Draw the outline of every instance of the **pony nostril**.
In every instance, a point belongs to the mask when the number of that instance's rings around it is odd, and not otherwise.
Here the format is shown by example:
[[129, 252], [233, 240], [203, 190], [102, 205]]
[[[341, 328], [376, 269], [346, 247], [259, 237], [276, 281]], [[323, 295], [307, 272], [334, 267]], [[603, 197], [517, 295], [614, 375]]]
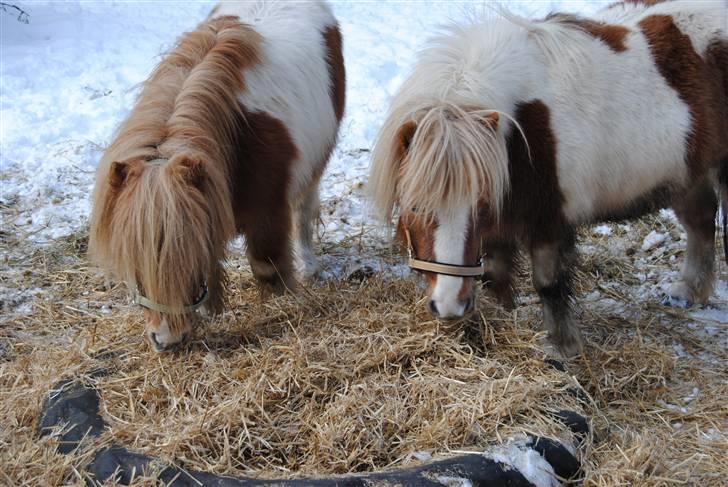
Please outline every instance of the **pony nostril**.
[[439, 316], [439, 312], [437, 308], [436, 304], [434, 300], [430, 299], [428, 302], [428, 308], [431, 313], [435, 316]]
[[471, 297], [467, 297], [464, 303], [464, 312], [466, 313], [470, 312], [473, 308], [474, 301], [473, 300]]
[[149, 335], [153, 345], [156, 350], [159, 351], [163, 349], [164, 348], [160, 343], [158, 340], [157, 335], [155, 332], [151, 332]]

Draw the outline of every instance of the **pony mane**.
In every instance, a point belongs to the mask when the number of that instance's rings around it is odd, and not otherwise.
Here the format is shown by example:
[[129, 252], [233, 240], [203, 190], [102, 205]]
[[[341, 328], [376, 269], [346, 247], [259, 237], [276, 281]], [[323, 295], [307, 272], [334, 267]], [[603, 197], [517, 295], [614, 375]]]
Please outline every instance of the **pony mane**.
[[[243, 109], [236, 97], [244, 90], [243, 69], [258, 61], [259, 34], [232, 17], [220, 17], [203, 23], [194, 31], [183, 35], [173, 49], [158, 65], [143, 86], [135, 106], [101, 159], [97, 172], [90, 223], [89, 252], [93, 260], [133, 287], [139, 286], [150, 299], [181, 310], [192, 298], [186, 294], [206, 278], [210, 294], [209, 306], [214, 312], [223, 309], [225, 273], [222, 265], [227, 241], [234, 236], [235, 224], [231, 205], [228, 173], [231, 163], [235, 160], [239, 127], [244, 122]], [[153, 160], [162, 160], [162, 164], [148, 164]]]
[[[393, 98], [392, 106], [380, 131], [373, 151], [369, 185], [373, 201], [385, 220], [390, 219], [395, 207], [412, 208], [426, 214], [468, 206], [475, 212], [478, 204], [487, 203], [498, 219], [508, 188], [508, 161], [505, 137], [509, 127], [518, 131], [529, 146], [521, 127], [509, 112], [514, 108], [512, 94], [528, 89], [519, 85], [534, 68], [530, 56], [541, 59], [566, 78], [576, 79], [580, 68], [589, 57], [590, 35], [574, 23], [574, 16], [553, 15], [541, 20], [531, 20], [518, 16], [500, 6], [469, 18], [466, 23], [444, 25], [441, 34], [433, 38], [419, 54], [415, 69]], [[403, 127], [416, 126], [407, 148], [402, 143]], [[502, 117], [497, 129], [483, 122], [493, 112]]]
[[[499, 111], [442, 101], [437, 103], [401, 104], [393, 108], [381, 130], [373, 152], [370, 185], [374, 202], [386, 219], [390, 219], [395, 207], [414, 209], [420, 214], [431, 217], [439, 211], [450, 211], [466, 207], [475, 212], [479, 204], [487, 202], [497, 216], [500, 212], [504, 196], [508, 189], [508, 161], [506, 147], [499, 130], [489, 122], [490, 117]], [[404, 134], [403, 131], [412, 130], [412, 134]], [[406, 148], [402, 139], [408, 139]]]

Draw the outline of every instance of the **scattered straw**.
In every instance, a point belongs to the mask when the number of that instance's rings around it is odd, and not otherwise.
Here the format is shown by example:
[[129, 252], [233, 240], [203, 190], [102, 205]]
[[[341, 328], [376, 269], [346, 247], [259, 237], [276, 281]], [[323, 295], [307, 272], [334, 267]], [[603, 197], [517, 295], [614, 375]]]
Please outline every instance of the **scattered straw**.
[[[0, 331], [0, 478], [0, 483], [38, 485], [81, 484], [91, 448], [74, 457], [55, 454], [55, 440], [37, 437], [36, 430], [41, 401], [53, 383], [104, 367], [109, 374], [83, 378], [101, 390], [103, 415], [111, 430], [91, 446], [115, 442], [188, 468], [218, 473], [283, 478], [299, 475], [357, 472], [416, 464], [424, 451], [435, 456], [481, 448], [524, 432], [570, 439], [565, 427], [548, 416], [549, 410], [572, 409], [592, 418], [594, 433], [580, 449], [586, 485], [715, 485], [727, 477], [728, 379], [725, 344], [712, 343], [695, 330], [687, 313], [657, 306], [650, 297], [636, 303], [630, 290], [640, 283], [635, 261], [641, 251], [613, 252], [613, 238], [586, 234], [578, 286], [583, 296], [598, 291], [622, 307], [619, 312], [586, 300], [578, 307], [588, 345], [584, 358], [570, 362], [568, 376], [547, 365], [540, 344], [544, 335], [535, 333], [540, 313], [525, 271], [519, 283], [523, 305], [514, 313], [505, 313], [487, 297], [479, 297], [480, 315], [448, 325], [431, 319], [418, 304], [422, 294], [413, 279], [393, 280], [385, 277], [312, 283], [299, 293], [261, 302], [249, 271], [236, 271], [231, 310], [198, 330], [193, 340], [174, 353], [156, 354], [145, 344], [140, 312], [129, 305], [124, 287], [107, 284], [86, 262], [84, 236], [62, 240], [46, 248], [30, 248], [17, 241], [4, 240], [5, 260], [0, 276], [2, 287], [46, 291], [29, 300], [27, 313], [6, 313]], [[649, 225], [621, 236], [616, 225], [614, 238], [638, 249]], [[667, 252], [653, 258], [658, 271], [675, 268]], [[136, 479], [139, 486], [154, 483], [149, 477]]]

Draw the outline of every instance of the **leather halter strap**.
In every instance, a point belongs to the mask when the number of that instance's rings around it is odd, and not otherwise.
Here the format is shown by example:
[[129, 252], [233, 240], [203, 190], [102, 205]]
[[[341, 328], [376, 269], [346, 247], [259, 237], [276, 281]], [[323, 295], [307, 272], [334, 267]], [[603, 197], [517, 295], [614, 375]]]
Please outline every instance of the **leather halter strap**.
[[460, 277], [479, 277], [485, 274], [485, 264], [482, 255], [477, 265], [466, 265], [448, 264], [435, 261], [423, 260], [415, 258], [409, 230], [405, 227], [404, 231], [407, 241], [408, 264], [411, 269], [419, 271], [425, 271], [447, 276]]
[[[163, 304], [157, 303], [142, 295], [138, 289], [134, 292], [133, 303], [148, 309], [162, 313], [172, 314], [180, 312], [180, 308], [174, 308]], [[203, 291], [201, 295], [190, 305], [182, 307], [181, 310], [186, 313], [192, 312], [204, 305], [209, 298], [209, 294], [207, 285], [203, 283], [201, 288]]]

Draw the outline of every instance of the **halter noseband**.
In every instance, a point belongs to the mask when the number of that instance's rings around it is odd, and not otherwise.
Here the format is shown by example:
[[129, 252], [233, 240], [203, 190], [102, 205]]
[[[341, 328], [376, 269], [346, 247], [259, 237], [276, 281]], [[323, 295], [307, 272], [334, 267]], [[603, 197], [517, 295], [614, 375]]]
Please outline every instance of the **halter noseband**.
[[408, 264], [411, 269], [419, 271], [425, 271], [447, 276], [460, 277], [479, 277], [485, 274], [485, 263], [483, 259], [484, 253], [476, 265], [466, 265], [448, 264], [435, 261], [423, 260], [415, 258], [409, 230], [405, 227], [404, 230], [407, 241]]
[[[163, 304], [157, 303], [142, 295], [138, 288], [134, 292], [133, 303], [148, 309], [162, 313], [172, 314], [180, 312], [179, 308], [173, 308]], [[205, 282], [201, 285], [202, 293], [191, 305], [184, 306], [181, 310], [187, 313], [192, 312], [200, 308], [209, 298], [208, 288]]]

